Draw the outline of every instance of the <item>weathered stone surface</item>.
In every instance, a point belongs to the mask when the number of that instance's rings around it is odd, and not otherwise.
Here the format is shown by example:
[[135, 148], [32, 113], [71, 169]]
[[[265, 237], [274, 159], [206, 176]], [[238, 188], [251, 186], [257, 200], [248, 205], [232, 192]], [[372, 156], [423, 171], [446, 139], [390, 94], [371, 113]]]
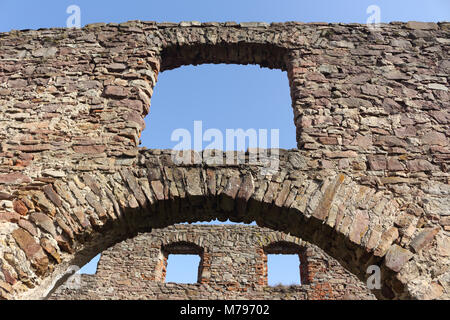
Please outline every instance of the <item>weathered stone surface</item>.
[[33, 238], [28, 232], [22, 229], [16, 229], [12, 234], [17, 243], [31, 261], [32, 264], [38, 274], [44, 274], [47, 270], [49, 261], [47, 257], [41, 247]]
[[400, 271], [405, 264], [409, 261], [413, 254], [409, 251], [395, 244], [391, 246], [386, 255], [385, 259], [385, 263], [387, 267], [396, 272]]
[[50, 150], [52, 149], [52, 146], [48, 144], [33, 144], [31, 145], [22, 145], [17, 147], [17, 151], [18, 150], [25, 152], [31, 152], [29, 153], [40, 152]]
[[402, 171], [406, 168], [405, 167], [398, 159], [391, 157], [387, 159], [387, 169], [391, 171]]
[[154, 193], [155, 193], [157, 199], [160, 200], [164, 200], [164, 187], [160, 181], [151, 181], [151, 185]]
[[413, 250], [413, 252], [418, 252], [428, 245], [432, 242], [436, 234], [439, 232], [440, 228], [436, 227], [437, 228], [427, 228], [419, 233], [415, 238], [411, 241], [410, 246]]
[[82, 178], [84, 183], [90, 188], [92, 192], [99, 196], [103, 195], [99, 186], [95, 180], [91, 175], [86, 173], [87, 174], [83, 174]]
[[437, 250], [439, 254], [443, 257], [450, 257], [450, 236], [447, 235], [437, 236]]
[[14, 198], [14, 196], [8, 193], [4, 192], [0, 192], [0, 200], [13, 200]]
[[0, 174], [0, 183], [3, 184], [16, 184], [27, 183], [31, 182], [31, 179], [27, 176], [23, 174], [19, 173], [11, 173], [9, 174]]
[[99, 202], [97, 197], [91, 192], [90, 192], [86, 194], [86, 200], [95, 210], [99, 217], [100, 218], [102, 218], [106, 216], [106, 211], [100, 202]]
[[62, 206], [62, 202], [60, 198], [53, 188], [52, 185], [47, 185], [43, 187], [43, 190], [45, 194], [57, 207], [61, 207]]
[[448, 91], [448, 87], [444, 85], [436, 83], [431, 83], [433, 84], [428, 84], [428, 88], [435, 90], [439, 90]]
[[[430, 296], [448, 300], [449, 293], [440, 276], [450, 263], [444, 258], [448, 248], [441, 232], [416, 253], [410, 243], [420, 248], [427, 235], [419, 236], [416, 228], [440, 228], [444, 233], [450, 230], [445, 218], [449, 215], [449, 98], [448, 23], [394, 23], [382, 25], [382, 33], [367, 33], [367, 25], [281, 23], [267, 24], [208, 23], [188, 22], [177, 24], [134, 21], [129, 23], [90, 26], [62, 38], [60, 29], [26, 30], [1, 34], [0, 39], [0, 141], [0, 241], [12, 257], [23, 258], [11, 235], [18, 227], [43, 246], [53, 276], [60, 272], [51, 244], [60, 254], [61, 263], [84, 260], [84, 249], [111, 247], [119, 237], [183, 221], [207, 221], [217, 218], [247, 222], [255, 220], [261, 225], [292, 234], [301, 234], [305, 239], [323, 248], [354, 274], [363, 280], [367, 262], [380, 263], [393, 243], [413, 251], [412, 262], [398, 274], [394, 271], [385, 275], [378, 297], [403, 299]], [[232, 162], [209, 163], [200, 158], [207, 152], [186, 152], [196, 163], [175, 163], [170, 150], [147, 150], [138, 147], [159, 73], [185, 65], [197, 65], [206, 63], [254, 64], [287, 72], [291, 94], [298, 150], [274, 150], [254, 163], [249, 163], [250, 154], [227, 153]], [[17, 281], [9, 294], [12, 299], [29, 295], [39, 299], [49, 275], [24, 267], [28, 262], [8, 260], [8, 278]], [[312, 298], [326, 297], [328, 285], [324, 284]], [[414, 217], [409, 223], [398, 219], [406, 214]], [[54, 231], [46, 219], [35, 214], [42, 214], [52, 221]], [[335, 177], [345, 177], [336, 188]], [[270, 163], [275, 167], [274, 172], [265, 171]]]
[[334, 199], [336, 193], [339, 187], [342, 183], [344, 181], [345, 177], [343, 174], [339, 174], [335, 179], [333, 183], [329, 185], [324, 194], [318, 206], [315, 211], [314, 210], [313, 216], [321, 220], [325, 220], [328, 215], [331, 205]]
[[299, 153], [292, 153], [291, 155], [290, 153], [289, 160], [290, 164], [296, 169], [304, 170], [305, 169], [308, 167], [307, 163], [307, 159], [302, 155]]
[[44, 176], [47, 176], [56, 178], [60, 178], [65, 176], [66, 175], [64, 171], [60, 170], [56, 170], [48, 169], [47, 170], [43, 170], [43, 172], [42, 172]]
[[45, 48], [40, 48], [36, 50], [33, 51], [32, 55], [35, 57], [49, 58], [55, 56], [55, 55], [58, 51], [58, 48], [54, 47], [43, 47]]
[[394, 71], [387, 72], [385, 75], [386, 78], [390, 80], [408, 80], [410, 77], [407, 75], [397, 70], [392, 70]]
[[38, 234], [37, 230], [33, 224], [29, 221], [24, 219], [20, 219], [18, 223], [18, 225], [27, 231], [33, 236], [37, 236]]
[[368, 214], [366, 211], [358, 211], [355, 216], [351, 230], [349, 234], [349, 239], [354, 242], [358, 244], [360, 244], [362, 239], [367, 231], [368, 231], [369, 222], [370, 222]]
[[334, 158], [352, 158], [357, 157], [357, 153], [353, 151], [329, 151], [327, 150], [323, 152], [325, 156], [333, 159]]
[[397, 137], [393, 136], [386, 136], [382, 135], [384, 136], [378, 136], [375, 140], [374, 144], [377, 145], [391, 147], [407, 147], [407, 143], [403, 140]]
[[389, 228], [389, 229], [382, 233], [379, 245], [378, 246], [375, 251], [375, 254], [379, 256], [384, 256], [394, 240], [398, 238], [399, 234], [398, 229], [394, 227]]
[[445, 135], [445, 134], [433, 131], [426, 134], [421, 138], [423, 144], [430, 145], [435, 145], [446, 146], [448, 143], [448, 141]]
[[418, 30], [434, 30], [438, 29], [438, 27], [436, 23], [429, 22], [425, 22], [409, 21], [406, 25], [408, 28]]
[[244, 178], [237, 195], [237, 209], [239, 213], [240, 214], [244, 214], [246, 209], [247, 203], [247, 202], [253, 194], [255, 188], [253, 176], [249, 174], [244, 177]]
[[14, 212], [10, 212], [6, 211], [4, 212], [0, 212], [0, 222], [12, 222], [17, 223], [20, 219], [20, 215]]
[[120, 86], [108, 86], [105, 88], [104, 95], [108, 97], [119, 98], [126, 98], [128, 95], [128, 91], [124, 88]]
[[369, 168], [372, 170], [386, 170], [387, 166], [387, 161], [385, 156], [369, 156], [368, 158], [369, 164]]
[[124, 71], [127, 67], [125, 64], [117, 63], [113, 63], [111, 64], [110, 64], [106, 67], [109, 71], [118, 72]]
[[410, 183], [411, 181], [412, 180], [408, 178], [396, 177], [382, 177], [380, 180], [381, 183], [384, 184], [393, 184], [406, 183]]
[[417, 160], [412, 160], [407, 162], [407, 166], [409, 170], [413, 172], [422, 171], [427, 171], [432, 170], [435, 168], [434, 167], [429, 161], [421, 159], [415, 159]]
[[194, 196], [199, 196], [203, 194], [201, 186], [200, 177], [200, 171], [196, 169], [192, 169], [187, 171], [185, 176], [186, 178], [186, 190], [189, 195]]
[[52, 216], [54, 216], [56, 212], [56, 210], [54, 206], [45, 196], [43, 192], [36, 192], [32, 194], [32, 198], [38, 208], [42, 211], [46, 213], [48, 213]]
[[13, 202], [14, 204], [14, 210], [18, 213], [22, 215], [26, 215], [28, 213], [28, 209], [24, 203], [20, 200], [17, 200]]
[[42, 238], [40, 243], [42, 247], [49, 255], [55, 259], [57, 263], [61, 263], [61, 259], [60, 255], [55, 247], [48, 239], [44, 238]]
[[106, 147], [102, 145], [89, 145], [87, 146], [74, 146], [73, 149], [76, 153], [95, 154], [103, 153], [106, 149]]
[[145, 196], [138, 182], [132, 173], [128, 171], [123, 170], [121, 173], [122, 177], [124, 178], [128, 185], [131, 189], [133, 193], [140, 205], [144, 207], [147, 201]]
[[[227, 225], [177, 225], [167, 228], [154, 230], [150, 233], [141, 234], [134, 238], [119, 243], [103, 252], [95, 275], [81, 275], [81, 288], [77, 289], [61, 286], [50, 296], [50, 300], [69, 299], [155, 299], [188, 299], [192, 298], [201, 299], [293, 299], [297, 300], [310, 299], [343, 299], [351, 295], [354, 299], [375, 299], [365, 284], [347, 271], [335, 260], [327, 255], [318, 248], [295, 237], [255, 226]], [[302, 284], [282, 288], [268, 285], [267, 254], [298, 254], [302, 269], [295, 270], [300, 274]], [[168, 255], [176, 253], [200, 254], [201, 258], [197, 283], [165, 283]], [[133, 265], [133, 269], [127, 268], [129, 264]], [[177, 239], [184, 241], [182, 246]], [[323, 285], [328, 290], [322, 290]], [[103, 290], [109, 287], [113, 290]]]
[[52, 219], [46, 215], [42, 213], [36, 212], [31, 215], [30, 218], [33, 222], [44, 230], [51, 234], [54, 238], [57, 235], [55, 227]]

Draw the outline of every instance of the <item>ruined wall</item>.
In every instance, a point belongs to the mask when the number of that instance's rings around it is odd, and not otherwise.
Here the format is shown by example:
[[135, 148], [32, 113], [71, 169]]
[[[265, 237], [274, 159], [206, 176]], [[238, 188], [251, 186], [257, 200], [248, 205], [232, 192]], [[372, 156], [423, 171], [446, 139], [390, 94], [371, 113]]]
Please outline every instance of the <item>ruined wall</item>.
[[[334, 259], [315, 246], [305, 242], [298, 238], [264, 228], [253, 226], [229, 225], [177, 225], [163, 229], [155, 229], [150, 233], [141, 234], [134, 238], [126, 240], [103, 252], [95, 275], [82, 275], [80, 289], [71, 289], [61, 286], [48, 298], [53, 299], [275, 299], [375, 299], [364, 284], [346, 270]], [[267, 254], [298, 254], [300, 259], [302, 285], [270, 287], [267, 283]], [[166, 283], [164, 275], [167, 262], [167, 255], [177, 253], [188, 254], [199, 254], [201, 258], [198, 282], [193, 284]]]
[[[291, 233], [320, 247], [363, 281], [369, 264], [382, 266], [382, 289], [374, 294], [381, 298], [406, 299], [450, 298], [450, 271], [449, 102], [449, 23], [412, 22], [383, 24], [377, 32], [359, 24], [295, 23], [159, 23], [134, 21], [121, 24], [94, 24], [81, 29], [52, 29], [13, 31], [0, 35], [0, 298], [40, 298], [52, 282], [72, 264], [82, 265], [102, 250], [139, 232], [180, 222], [218, 218], [244, 222], [257, 221], [258, 225]], [[249, 63], [287, 71], [292, 99], [293, 117], [297, 130], [298, 150], [281, 151], [279, 171], [272, 175], [259, 175], [262, 164], [238, 163], [214, 166], [204, 161], [184, 166], [172, 162], [169, 151], [138, 149], [139, 139], [159, 72], [185, 65], [202, 63]]]

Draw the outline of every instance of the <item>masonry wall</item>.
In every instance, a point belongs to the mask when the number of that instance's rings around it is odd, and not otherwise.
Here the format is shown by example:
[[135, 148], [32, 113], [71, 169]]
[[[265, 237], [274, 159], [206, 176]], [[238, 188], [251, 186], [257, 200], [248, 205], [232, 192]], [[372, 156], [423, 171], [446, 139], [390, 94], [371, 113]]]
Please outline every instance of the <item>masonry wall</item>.
[[[449, 69], [450, 23], [415, 22], [382, 24], [377, 31], [360, 24], [320, 23], [201, 23], [197, 22], [163, 23], [133, 21], [120, 24], [93, 24], [80, 29], [50, 29], [11, 31], [0, 35], [0, 299], [40, 298], [52, 281], [72, 264], [81, 264], [107, 247], [138, 232], [172, 224], [220, 217], [242, 222], [257, 221], [258, 225], [294, 234], [321, 247], [360, 279], [365, 279], [367, 267], [375, 263], [383, 268], [382, 289], [376, 295], [389, 299], [448, 299], [450, 294], [450, 230]], [[212, 165], [206, 161], [185, 165], [172, 162], [170, 151], [138, 149], [139, 140], [159, 73], [185, 64], [224, 63], [254, 64], [286, 71], [289, 81], [293, 111], [298, 149], [280, 152], [279, 170], [273, 175], [259, 175], [262, 164], [241, 163], [235, 156], [232, 164]]]
[[[362, 282], [346, 270], [336, 261], [317, 247], [290, 235], [255, 226], [229, 225], [178, 225], [166, 228], [154, 230], [150, 233], [145, 233], [119, 243], [103, 252], [95, 275], [82, 275], [80, 289], [70, 289], [64, 285], [58, 288], [49, 298], [54, 299], [299, 299], [375, 299], [373, 295]], [[300, 258], [301, 274], [301, 285], [271, 287], [267, 283], [267, 254], [282, 254], [298, 254]], [[198, 282], [193, 284], [165, 283], [165, 273], [168, 254], [199, 254], [201, 257]]]

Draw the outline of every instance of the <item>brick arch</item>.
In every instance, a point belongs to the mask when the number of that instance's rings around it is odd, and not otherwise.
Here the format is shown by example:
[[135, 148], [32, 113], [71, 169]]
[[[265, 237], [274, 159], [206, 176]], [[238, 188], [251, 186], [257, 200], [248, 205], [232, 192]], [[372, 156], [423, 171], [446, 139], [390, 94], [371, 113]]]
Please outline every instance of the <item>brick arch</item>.
[[[379, 35], [368, 32], [365, 25], [287, 23], [283, 24], [158, 24], [151, 22], [131, 22], [118, 25], [94, 25], [78, 30], [58, 29], [4, 33], [0, 35], [0, 136], [2, 140], [0, 154], [0, 240], [7, 245], [0, 247], [0, 295], [7, 298], [25, 297], [32, 292], [37, 297], [53, 276], [63, 273], [69, 262], [83, 262], [89, 256], [138, 231], [179, 222], [216, 218], [247, 222], [254, 220], [260, 225], [298, 235], [323, 249], [362, 280], [369, 264], [380, 264], [383, 272], [383, 289], [378, 296], [388, 298], [448, 298], [449, 237], [448, 206], [449, 193], [448, 182], [448, 56], [443, 39], [448, 38], [448, 24], [400, 23], [385, 25]], [[254, 51], [242, 62], [285, 68], [277, 57], [269, 62], [262, 49], [266, 44], [269, 52], [287, 52], [283, 59], [290, 81], [299, 150], [282, 152], [279, 172], [272, 176], [259, 177], [259, 165], [236, 164], [223, 166], [200, 163], [190, 166], [174, 165], [167, 151], [137, 149], [163, 54], [166, 62], [176, 45], [186, 51], [186, 61], [177, 56], [163, 68], [197, 61], [188, 54], [200, 53], [198, 64], [211, 61], [206, 52], [225, 45]], [[221, 61], [235, 61], [232, 54], [220, 56]]]

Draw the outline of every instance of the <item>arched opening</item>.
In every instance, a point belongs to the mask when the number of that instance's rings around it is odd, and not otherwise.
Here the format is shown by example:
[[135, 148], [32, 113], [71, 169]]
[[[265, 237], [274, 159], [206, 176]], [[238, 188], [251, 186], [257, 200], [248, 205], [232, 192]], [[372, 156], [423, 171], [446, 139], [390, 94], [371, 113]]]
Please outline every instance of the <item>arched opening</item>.
[[[177, 223], [216, 219], [244, 222], [257, 221], [258, 225], [297, 235], [319, 246], [363, 281], [367, 278], [369, 267], [382, 267], [382, 289], [379, 295], [388, 298], [428, 297], [423, 290], [441, 278], [422, 261], [420, 249], [433, 240], [432, 248], [440, 250], [441, 245], [432, 236], [442, 235], [442, 225], [435, 219], [423, 224], [421, 215], [434, 217], [445, 211], [440, 185], [446, 169], [443, 159], [441, 147], [445, 135], [441, 125], [445, 119], [426, 108], [414, 120], [409, 113], [398, 124], [398, 115], [392, 115], [394, 99], [412, 92], [401, 90], [406, 78], [392, 68], [391, 61], [378, 61], [396, 74], [377, 71], [373, 66], [375, 38], [365, 43], [357, 41], [358, 36], [366, 37], [362, 27], [334, 25], [266, 24], [152, 24], [131, 23], [76, 31], [74, 37], [60, 39], [65, 46], [42, 61], [26, 54], [27, 64], [18, 66], [27, 79], [16, 79], [16, 69], [9, 61], [4, 68], [9, 79], [3, 91], [7, 108], [24, 127], [19, 129], [15, 120], [7, 124], [7, 137], [12, 131], [11, 141], [3, 148], [7, 155], [6, 174], [2, 174], [2, 183], [7, 185], [2, 217], [8, 227], [2, 238], [11, 252], [1, 263], [8, 284], [36, 292], [47, 285], [47, 279], [61, 272], [71, 264], [82, 265], [106, 248], [137, 233]], [[202, 162], [191, 166], [174, 164], [169, 155], [160, 150], [139, 150], [137, 146], [146, 110], [159, 72], [186, 65], [212, 63], [255, 64], [288, 71], [295, 108], [300, 151], [282, 152], [280, 172], [269, 177], [258, 178], [258, 165], [234, 164], [221, 166]], [[42, 128], [43, 139], [40, 144], [27, 132], [48, 117], [48, 128]], [[417, 143], [425, 147], [438, 141], [435, 147], [417, 150], [418, 161], [403, 152], [406, 146]], [[406, 134], [401, 127], [413, 125], [416, 121], [439, 126], [431, 129], [426, 125], [414, 134]], [[415, 183], [428, 175], [436, 178], [436, 188], [420, 190], [423, 186]], [[441, 85], [430, 84], [422, 94], [439, 97], [444, 93]], [[51, 105], [41, 99], [47, 89], [61, 104]], [[426, 58], [435, 59], [425, 65], [439, 65], [442, 60], [438, 50]], [[394, 24], [386, 29], [390, 33], [413, 26]], [[348, 32], [357, 36], [347, 41], [334, 41]], [[32, 63], [46, 62], [33, 73]], [[415, 279], [417, 266], [426, 271]], [[45, 37], [36, 45], [47, 48]], [[21, 297], [22, 293], [13, 288], [13, 297]], [[380, 88], [366, 84], [372, 78]], [[35, 34], [25, 32], [24, 42]], [[413, 199], [426, 193], [422, 202]], [[440, 25], [432, 27], [439, 33], [443, 31]], [[138, 32], [142, 26], [148, 34]], [[103, 30], [101, 37], [93, 34]], [[130, 41], [123, 41], [126, 33]]]
[[[76, 236], [68, 234], [58, 240], [62, 247], [66, 246], [70, 255], [54, 274], [63, 273], [68, 264], [83, 265], [99, 253], [123, 240], [133, 238], [140, 232], [149, 232], [157, 228], [162, 228], [178, 223], [218, 220], [248, 223], [255, 221], [260, 226], [297, 236], [318, 246], [361, 280], [365, 281], [367, 265], [382, 265], [382, 255], [375, 255], [361, 241], [362, 237], [375, 235], [364, 214], [354, 217], [358, 205], [355, 200], [347, 206], [334, 202], [335, 198], [344, 199], [354, 197], [351, 191], [360, 186], [350, 177], [336, 173], [326, 176], [311, 174], [301, 152], [294, 150], [280, 152], [280, 170], [270, 174], [261, 174], [261, 164], [238, 163], [219, 165], [204, 162], [179, 165], [173, 161], [170, 150], [139, 150], [135, 153], [119, 153], [125, 157], [138, 157], [129, 159], [118, 158], [117, 165], [124, 165], [116, 172], [96, 172], [91, 175], [82, 175], [82, 181], [74, 181], [79, 177], [70, 177], [72, 184], [67, 188], [74, 194], [81, 194], [75, 218], [83, 227]], [[235, 63], [257, 63], [284, 70], [286, 58], [283, 52], [282, 58], [271, 60], [275, 64], [267, 65], [258, 45], [234, 45], [220, 49], [219, 61], [207, 54], [209, 46], [200, 46], [197, 54], [178, 55], [172, 62], [167, 62], [172, 52], [163, 50], [162, 71], [183, 65], [212, 62]], [[389, 297], [404, 294], [402, 283], [398, 285], [392, 273], [386, 271], [383, 275], [388, 286], [387, 293], [382, 295]], [[110, 98], [119, 97], [124, 104], [125, 93], [113, 87], [106, 96]], [[269, 46], [265, 57], [269, 57], [274, 48]], [[331, 219], [326, 218], [331, 209], [334, 215]], [[260, 276], [264, 267], [256, 267]], [[133, 88], [133, 93], [140, 94], [140, 89]], [[189, 46], [190, 54], [198, 49]], [[48, 190], [49, 197], [54, 200], [53, 194]], [[88, 222], [84, 216], [85, 211], [89, 217]]]
[[[347, 238], [337, 230], [321, 222], [314, 212], [323, 207], [323, 199], [327, 194], [326, 190], [330, 187], [334, 187], [341, 178], [332, 176], [321, 184], [309, 179], [306, 175], [282, 182], [275, 176], [270, 180], [259, 174], [257, 166], [214, 167], [193, 165], [184, 167], [170, 164], [170, 151], [160, 151], [156, 156], [151, 150], [146, 153], [146, 159], [142, 167], [134, 170], [124, 170], [113, 177], [106, 174], [96, 176], [89, 182], [93, 187], [104, 180], [103, 187], [96, 200], [89, 200], [95, 207], [81, 210], [96, 210], [97, 214], [102, 214], [102, 220], [91, 219], [88, 228], [77, 236], [78, 247], [71, 255], [66, 265], [60, 263], [59, 268], [52, 273], [56, 276], [65, 272], [64, 267], [70, 265], [82, 266], [98, 254], [118, 242], [135, 237], [140, 232], [147, 232], [179, 223], [217, 220], [249, 223], [255, 221], [259, 227], [265, 227], [293, 235], [318, 246], [361, 280], [365, 282], [367, 265], [382, 265], [382, 260], [366, 250], [363, 246]], [[386, 269], [382, 274], [384, 284], [394, 282], [393, 274]], [[355, 188], [351, 183], [344, 186], [339, 192], [345, 193]], [[85, 221], [82, 215], [78, 209], [80, 221]], [[353, 211], [352, 206], [347, 206], [344, 210]], [[94, 204], [103, 202], [104, 208]]]

